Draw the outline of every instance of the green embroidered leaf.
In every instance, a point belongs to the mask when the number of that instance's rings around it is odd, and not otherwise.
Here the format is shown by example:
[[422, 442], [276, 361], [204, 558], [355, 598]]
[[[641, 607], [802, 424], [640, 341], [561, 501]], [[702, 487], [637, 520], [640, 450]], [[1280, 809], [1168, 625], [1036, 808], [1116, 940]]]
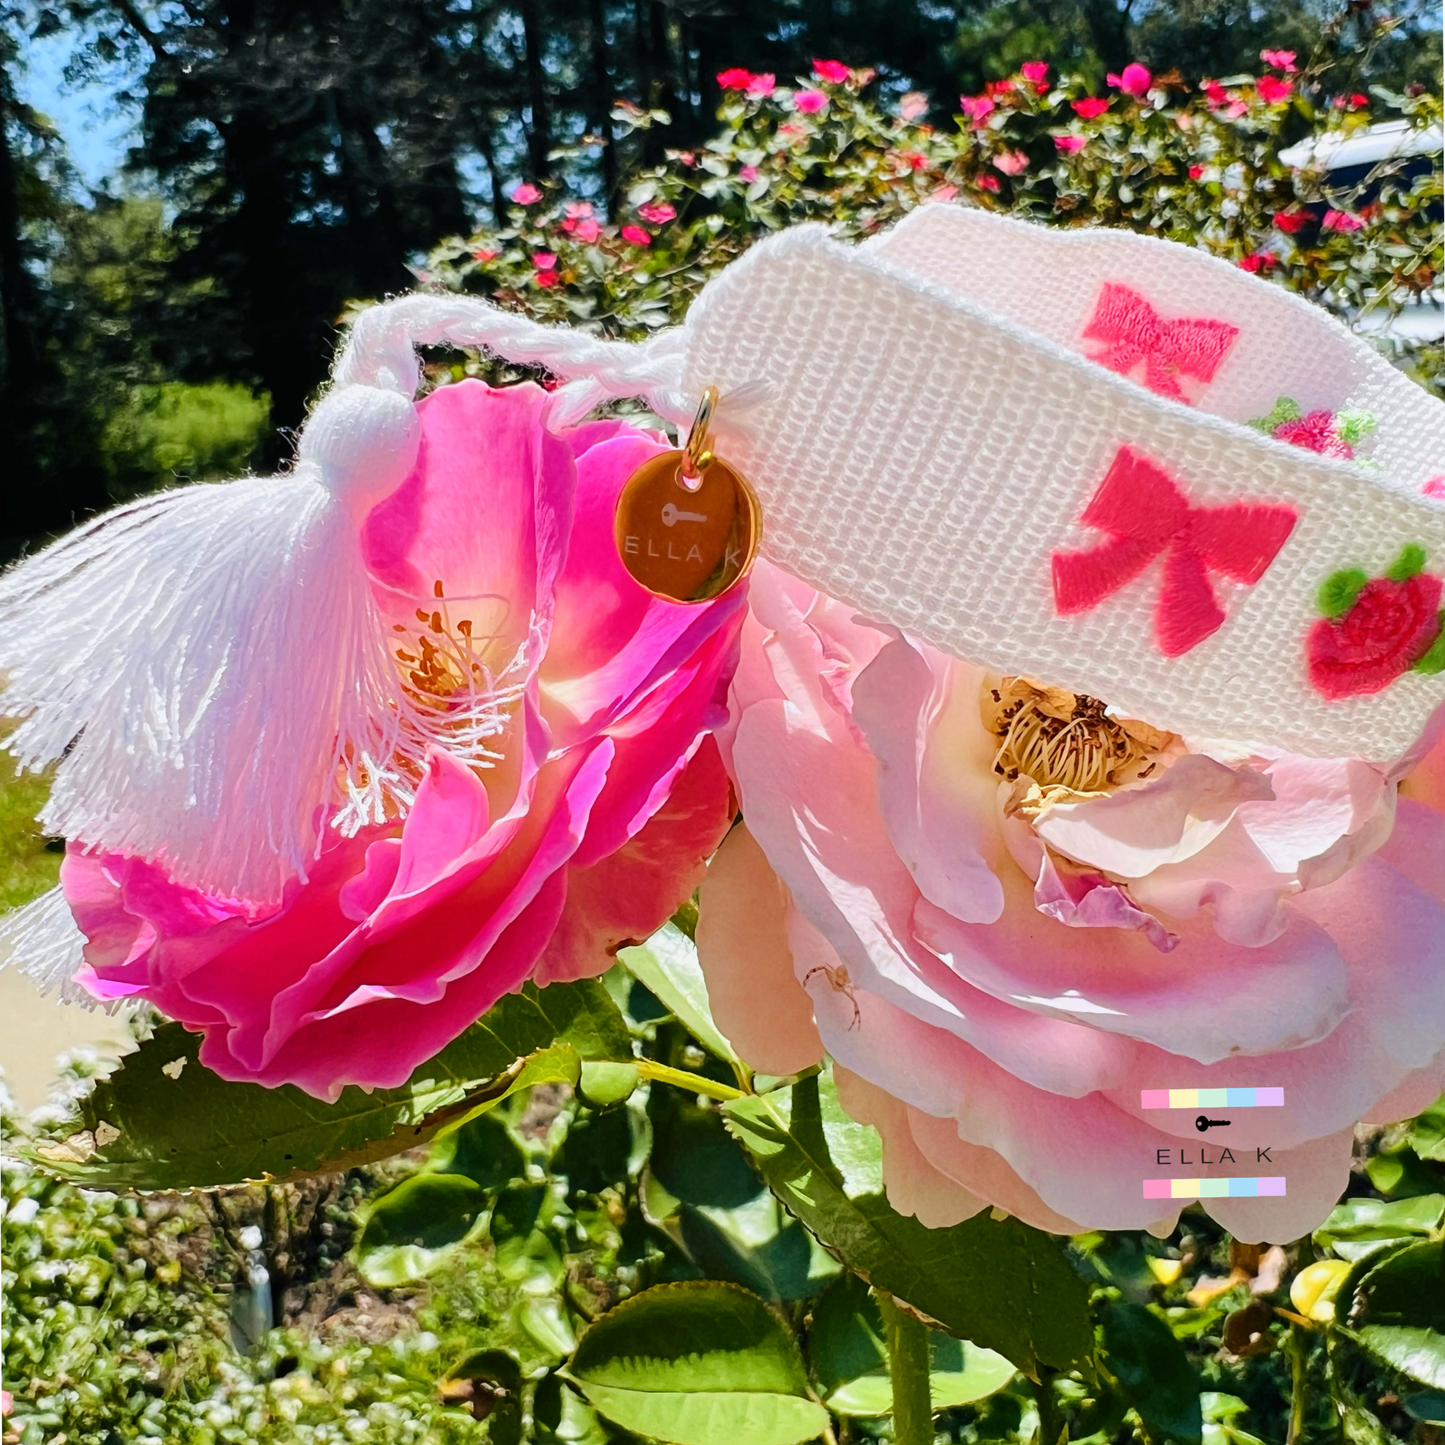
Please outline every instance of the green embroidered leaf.
[[1252, 419], [1248, 425], [1267, 434], [1272, 434], [1277, 427], [1287, 422], [1297, 420], [1301, 417], [1302, 411], [1299, 405], [1294, 399], [1280, 396], [1267, 416]]
[[519, 1087], [551, 1078], [575, 1082], [583, 1059], [631, 1060], [631, 1043], [625, 1022], [600, 982], [590, 980], [538, 990], [531, 985], [499, 1002], [479, 1021], [396, 1088], [367, 1091], [349, 1086], [332, 1105], [290, 1086], [275, 1089], [224, 1080], [197, 1062], [201, 1039], [173, 1022], [161, 1026], [79, 1105], [68, 1138], [35, 1149], [35, 1158], [49, 1171], [87, 1188], [156, 1190], [213, 1187], [253, 1180], [297, 1178], [369, 1162], [419, 1145], [479, 1114]]
[[1428, 555], [1424, 547], [1417, 543], [1411, 543], [1406, 545], [1385, 574], [1390, 580], [1400, 582], [1406, 581], [1422, 572], [1428, 559]]
[[1333, 573], [1321, 586], [1318, 593], [1318, 606], [1321, 613], [1328, 618], [1342, 617], [1354, 604], [1360, 592], [1371, 579], [1361, 569], [1349, 569]]
[[1436, 675], [1445, 670], [1445, 610], [1440, 613], [1441, 632], [1431, 647], [1414, 666], [1413, 670], [1426, 675]]
[[1346, 409], [1336, 415], [1336, 431], [1340, 438], [1347, 444], [1352, 446], [1377, 429], [1378, 423], [1377, 418], [1372, 414], [1363, 410]]
[[1005, 1355], [1026, 1372], [1036, 1376], [1040, 1364], [1069, 1368], [1092, 1353], [1087, 1287], [1065, 1258], [1057, 1240], [1012, 1218], [995, 1219], [985, 1212], [948, 1229], [930, 1229], [893, 1209], [883, 1191], [881, 1140], [876, 1130], [852, 1120], [839, 1105], [831, 1077], [822, 1074], [767, 1094], [728, 1102], [722, 1111], [778, 1196], [849, 1268], [932, 1319], [950, 1333]]

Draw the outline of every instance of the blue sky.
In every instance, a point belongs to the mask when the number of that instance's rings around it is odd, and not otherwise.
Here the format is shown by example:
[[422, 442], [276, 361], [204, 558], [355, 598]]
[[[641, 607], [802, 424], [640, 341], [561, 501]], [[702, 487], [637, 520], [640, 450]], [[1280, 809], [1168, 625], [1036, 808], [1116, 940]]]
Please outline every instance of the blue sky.
[[73, 160], [86, 183], [92, 186], [119, 172], [136, 123], [135, 113], [123, 111], [115, 102], [114, 91], [125, 79], [119, 73], [97, 86], [77, 89], [65, 84], [63, 71], [78, 41], [73, 33], [59, 32], [38, 41], [22, 40], [17, 86], [22, 99], [51, 118], [63, 135]]

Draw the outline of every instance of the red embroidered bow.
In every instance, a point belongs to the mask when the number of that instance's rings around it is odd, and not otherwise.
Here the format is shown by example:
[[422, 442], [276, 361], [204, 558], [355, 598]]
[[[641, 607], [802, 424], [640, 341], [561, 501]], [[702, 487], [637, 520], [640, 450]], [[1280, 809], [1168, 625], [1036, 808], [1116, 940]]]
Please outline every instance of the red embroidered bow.
[[1205, 318], [1162, 319], [1144, 297], [1124, 284], [1105, 282], [1093, 316], [1083, 333], [1084, 339], [1105, 342], [1105, 349], [1091, 358], [1125, 376], [1144, 362], [1146, 385], [1159, 394], [1189, 402], [1176, 379], [1186, 375], [1207, 383], [1211, 381], [1238, 334], [1238, 328], [1224, 322]]
[[1153, 560], [1164, 553], [1163, 577], [1155, 613], [1155, 637], [1161, 652], [1171, 657], [1186, 653], [1216, 631], [1226, 619], [1208, 576], [1212, 571], [1249, 586], [1260, 581], [1294, 528], [1298, 513], [1291, 505], [1237, 502], [1216, 506], [1194, 506], [1159, 465], [1123, 446], [1081, 518], [1084, 525], [1112, 534], [1109, 540], [1086, 552], [1054, 552], [1052, 559], [1053, 589], [1059, 614], [1072, 615], [1088, 611], [1140, 575]]

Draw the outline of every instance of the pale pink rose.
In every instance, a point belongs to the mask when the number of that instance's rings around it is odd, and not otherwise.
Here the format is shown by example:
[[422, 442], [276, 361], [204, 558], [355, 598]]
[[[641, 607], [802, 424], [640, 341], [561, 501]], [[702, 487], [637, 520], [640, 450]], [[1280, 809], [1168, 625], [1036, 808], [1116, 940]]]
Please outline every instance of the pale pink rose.
[[598, 240], [601, 234], [601, 224], [594, 218], [578, 219], [572, 226], [570, 233], [576, 241], [582, 244], [593, 244]]
[[825, 110], [828, 104], [828, 98], [825, 93], [814, 89], [807, 89], [797, 93], [794, 98], [794, 107], [798, 112], [810, 115], [817, 114]]
[[911, 121], [926, 113], [929, 105], [929, 97], [925, 92], [911, 91], [902, 96], [899, 103], [899, 114], [902, 119]]
[[[1204, 1200], [1205, 1208], [1242, 1240], [1291, 1240], [1321, 1222], [1348, 1183], [1354, 1123], [1408, 1116], [1435, 1099], [1445, 1078], [1445, 744], [1437, 745], [1398, 798], [1395, 778], [1359, 760], [1308, 758], [1182, 738], [1105, 718], [1090, 700], [1018, 688], [858, 615], [765, 563], [755, 571], [728, 723], [718, 736], [747, 824], [730, 834], [703, 884], [698, 943], [719, 1025], [755, 1068], [784, 1075], [832, 1054], [845, 1106], [883, 1131], [887, 1188], [895, 1206], [937, 1226], [993, 1205], [1047, 1229], [1172, 1227], [1182, 1203], [1143, 1198], [1143, 1179], [1216, 1173], [1287, 1177], [1287, 1197]], [[1283, 1086], [1286, 1108], [1235, 1110], [1228, 1141], [1235, 1163], [1202, 1171], [1193, 1112], [1143, 1109], [1143, 1089]], [[1046, 737], [1062, 706], [1081, 751], [1042, 767], [1030, 741]], [[1094, 758], [1128, 757], [1123, 774], [1076, 792], [1085, 738]], [[1008, 777], [1029, 756], [1037, 779]]]
[[1076, 154], [1084, 148], [1088, 142], [1086, 136], [1071, 134], [1054, 136], [1054, 142], [1057, 149], [1061, 154]]
[[739, 173], [740, 179], [746, 183], [750, 184], [756, 180], [759, 174], [757, 166], [753, 165], [745, 165], [740, 168]]
[[644, 204], [639, 207], [639, 215], [646, 221], [653, 224], [665, 224], [675, 219], [677, 213], [675, 207], [666, 201], [658, 201]]
[[1152, 73], [1144, 66], [1136, 61], [1126, 65], [1121, 74], [1109, 73], [1106, 78], [1108, 83], [1136, 98], [1143, 98], [1148, 92], [1152, 83]]
[[1260, 51], [1260, 57], [1264, 63], [1287, 73], [1293, 73], [1297, 70], [1296, 62], [1297, 56], [1296, 51], [1271, 49], [1266, 49]]
[[1344, 233], [1357, 231], [1364, 228], [1364, 219], [1358, 215], [1333, 209], [1327, 209], [1322, 220], [1323, 229]]
[[173, 884], [154, 863], [72, 850], [61, 867], [65, 896], [88, 943], [78, 980], [102, 1000], [138, 996], [205, 1037], [200, 1061], [224, 1077], [275, 1086], [288, 1082], [330, 1100], [347, 1084], [395, 1087], [497, 1001], [531, 978], [540, 984], [604, 972], [619, 944], [648, 937], [688, 895], [731, 818], [730, 789], [707, 731], [718, 721], [741, 619], [741, 596], [690, 606], [651, 598], [623, 570], [612, 539], [616, 496], [639, 464], [666, 448], [663, 439], [617, 421], [589, 424], [558, 436], [546, 430], [548, 393], [530, 383], [498, 390], [467, 380], [438, 390], [421, 402], [422, 446], [415, 473], [368, 517], [362, 539], [378, 602], [419, 688], [443, 707], [457, 667], [490, 669], [511, 694], [506, 730], [487, 742], [495, 757], [476, 767], [434, 748], [408, 815], [344, 839], [333, 831], [306, 884], [292, 884], [279, 908], [264, 912]]
[[525, 181], [513, 191], [511, 198], [514, 203], [523, 206], [533, 205], [542, 199], [542, 191], [535, 185]]
[[1001, 172], [1007, 175], [1014, 176], [1019, 175], [1028, 168], [1028, 157], [1024, 152], [1018, 151], [1000, 153], [992, 158], [992, 164]]
[[759, 98], [770, 96], [776, 87], [776, 76], [772, 73], [757, 73], [750, 76], [746, 86], [746, 92], [750, 97]]
[[952, 200], [958, 195], [958, 186], [950, 184], [945, 184], [937, 187], [930, 193], [929, 200], [936, 202], [947, 202]]

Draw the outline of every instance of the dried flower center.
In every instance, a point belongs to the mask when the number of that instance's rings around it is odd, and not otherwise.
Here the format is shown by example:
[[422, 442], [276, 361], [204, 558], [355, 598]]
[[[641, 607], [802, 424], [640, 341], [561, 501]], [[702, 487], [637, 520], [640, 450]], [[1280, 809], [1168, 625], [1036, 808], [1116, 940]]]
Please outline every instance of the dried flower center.
[[1042, 788], [1060, 788], [1079, 793], [1102, 793], [1153, 774], [1158, 756], [1169, 746], [1173, 736], [1132, 720], [1110, 716], [1105, 703], [1093, 697], [1039, 684], [1022, 677], [1005, 677], [985, 683], [981, 699], [984, 724], [1000, 742], [993, 763], [995, 773], [1012, 782], [1024, 776]]

